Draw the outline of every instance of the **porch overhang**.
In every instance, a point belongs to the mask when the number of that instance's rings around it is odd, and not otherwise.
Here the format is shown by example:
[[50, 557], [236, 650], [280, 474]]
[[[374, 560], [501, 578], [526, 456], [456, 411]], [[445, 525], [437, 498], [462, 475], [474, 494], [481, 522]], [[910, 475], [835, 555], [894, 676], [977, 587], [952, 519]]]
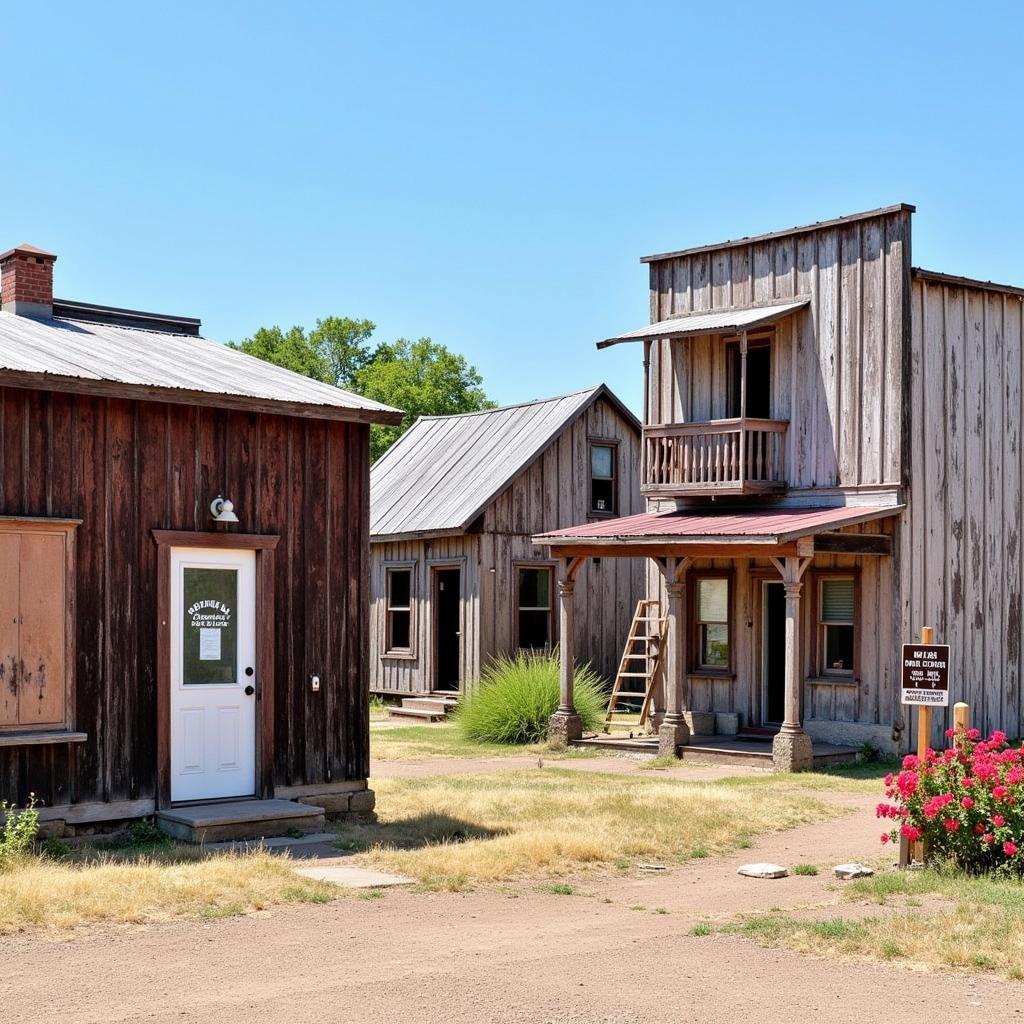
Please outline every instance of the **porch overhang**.
[[891, 539], [882, 534], [839, 534], [845, 528], [901, 514], [904, 505], [884, 506], [848, 506], [829, 508], [767, 508], [744, 510], [697, 512], [691, 510], [641, 514], [573, 527], [534, 536], [532, 543], [549, 548], [552, 556], [566, 558], [605, 557], [812, 557], [816, 551], [882, 555], [891, 553]]
[[597, 342], [599, 349], [626, 342], [645, 341], [666, 338], [680, 338], [708, 334], [733, 334], [770, 325], [808, 306], [811, 299], [807, 296], [780, 302], [759, 304], [743, 308], [689, 313], [676, 316]]

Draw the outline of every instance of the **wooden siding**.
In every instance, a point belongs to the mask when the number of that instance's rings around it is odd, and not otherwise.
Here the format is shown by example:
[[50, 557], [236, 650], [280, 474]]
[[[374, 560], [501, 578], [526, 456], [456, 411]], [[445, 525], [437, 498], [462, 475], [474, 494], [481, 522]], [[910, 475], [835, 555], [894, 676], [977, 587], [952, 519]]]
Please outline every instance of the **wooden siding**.
[[[0, 391], [0, 515], [81, 518], [77, 533], [76, 698], [72, 726], [88, 735], [83, 745], [0, 747], [0, 797], [23, 802], [31, 790], [48, 804], [152, 800], [156, 790], [156, 556], [152, 529], [212, 530], [208, 504], [219, 493], [232, 497], [240, 522], [232, 531], [281, 535], [276, 555], [275, 784], [292, 786], [365, 778], [368, 772], [366, 579], [368, 575], [368, 426], [262, 414], [7, 388]], [[315, 671], [324, 683], [319, 693], [310, 692], [308, 677]]]
[[[803, 666], [802, 712], [805, 719], [869, 726], [890, 726], [897, 716], [899, 697], [899, 636], [892, 598], [896, 565], [893, 557], [832, 554], [817, 554], [808, 569], [802, 595], [801, 655]], [[732, 570], [732, 641], [734, 646], [732, 676], [693, 672], [688, 675], [686, 708], [699, 712], [737, 712], [742, 726], [762, 725], [760, 581], [781, 579], [769, 559], [736, 559], [695, 560], [693, 570], [698, 576], [701, 570]], [[856, 632], [858, 678], [849, 680], [815, 678], [811, 638], [815, 625], [812, 580], [816, 571], [850, 570], [858, 579], [860, 618]], [[897, 516], [845, 529], [843, 533], [892, 534], [897, 531]], [[648, 590], [666, 606], [662, 574], [652, 563], [648, 563]], [[687, 601], [695, 597], [688, 589]]]
[[[628, 515], [644, 511], [639, 491], [640, 442], [635, 429], [608, 402], [600, 398], [575, 419], [485, 510], [477, 532], [429, 541], [391, 542], [372, 545], [371, 688], [382, 693], [421, 693], [431, 688], [432, 641], [428, 563], [445, 558], [464, 558], [463, 589], [464, 612], [462, 663], [464, 685], [473, 685], [489, 657], [510, 651], [515, 643], [515, 566], [521, 562], [551, 563], [546, 550], [530, 543], [534, 534], [587, 522], [589, 507], [589, 439], [618, 439], [619, 514]], [[643, 590], [643, 561], [604, 559], [598, 566], [589, 561], [576, 579], [576, 649], [580, 661], [589, 660], [606, 679], [614, 676], [635, 604]], [[417, 601], [414, 624], [417, 647], [413, 658], [385, 658], [384, 583], [387, 562], [414, 561]]]
[[[905, 429], [901, 402], [910, 286], [910, 212], [903, 210], [865, 220], [653, 262], [650, 267], [652, 323], [682, 313], [729, 308], [801, 296], [810, 296], [810, 306], [778, 326], [773, 357], [773, 416], [788, 420], [786, 465], [791, 488], [849, 488], [900, 483]], [[723, 345], [717, 336], [653, 343], [648, 390], [648, 423], [700, 420], [723, 415], [726, 389]]]
[[[905, 636], [915, 635], [922, 625], [934, 625], [938, 641], [951, 644], [951, 687], [954, 697], [970, 703], [972, 724], [984, 729], [1001, 728], [1013, 737], [1024, 732], [1024, 705], [1021, 692], [1022, 658], [1021, 582], [1022, 578], [1021, 521], [1022, 454], [1021, 448], [1024, 299], [1004, 291], [914, 279], [912, 295], [912, 332], [909, 401], [913, 424], [908, 508], [902, 522], [903, 575], [902, 626]], [[950, 716], [935, 714], [936, 739]]]

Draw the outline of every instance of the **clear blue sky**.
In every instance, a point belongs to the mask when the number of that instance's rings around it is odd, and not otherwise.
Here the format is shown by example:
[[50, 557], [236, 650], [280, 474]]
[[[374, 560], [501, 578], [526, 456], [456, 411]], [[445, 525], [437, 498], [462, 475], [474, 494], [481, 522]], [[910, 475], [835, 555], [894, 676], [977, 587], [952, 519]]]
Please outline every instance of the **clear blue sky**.
[[646, 322], [647, 286], [639, 255], [770, 230], [900, 201], [916, 203], [914, 262], [944, 271], [1024, 284], [1023, 17], [1015, 4], [972, 13], [961, 5], [703, 3], [392, 3], [37, 3], [6, 6], [0, 25], [3, 155], [0, 161], [0, 247], [26, 240], [57, 252], [56, 289], [60, 296], [198, 316], [211, 338], [240, 338], [262, 323], [305, 324], [332, 313], [371, 318], [381, 339], [427, 335], [463, 353], [482, 371], [488, 392], [501, 403], [546, 396], [605, 380], [636, 409], [640, 401], [640, 353], [631, 345], [598, 354], [595, 339]]

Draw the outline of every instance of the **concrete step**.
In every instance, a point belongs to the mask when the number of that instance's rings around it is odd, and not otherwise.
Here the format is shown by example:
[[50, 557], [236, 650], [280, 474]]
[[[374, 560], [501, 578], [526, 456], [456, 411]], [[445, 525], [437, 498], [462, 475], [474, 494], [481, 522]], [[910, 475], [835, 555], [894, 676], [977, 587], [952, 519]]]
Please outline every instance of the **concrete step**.
[[164, 832], [181, 841], [198, 843], [257, 839], [286, 835], [291, 832], [312, 833], [323, 831], [325, 821], [324, 808], [282, 799], [260, 800], [253, 799], [213, 803], [191, 804], [176, 807], [157, 813], [157, 824]]
[[401, 703], [401, 707], [408, 709], [426, 710], [441, 714], [445, 714], [457, 705], [457, 701], [448, 701], [431, 697], [413, 697], [409, 698], [404, 698]]

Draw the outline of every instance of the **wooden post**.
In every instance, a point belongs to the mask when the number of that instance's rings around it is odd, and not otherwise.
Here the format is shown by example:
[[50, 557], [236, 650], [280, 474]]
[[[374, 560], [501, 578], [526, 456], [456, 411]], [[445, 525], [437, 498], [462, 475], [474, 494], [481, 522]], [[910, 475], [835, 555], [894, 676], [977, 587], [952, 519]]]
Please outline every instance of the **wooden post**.
[[786, 600], [784, 718], [782, 726], [773, 741], [773, 766], [775, 770], [788, 772], [808, 770], [813, 767], [813, 747], [811, 739], [802, 729], [800, 718], [800, 686], [802, 677], [800, 653], [800, 601], [803, 575], [811, 561], [811, 557], [788, 556], [784, 558], [771, 558], [783, 579]]
[[685, 716], [685, 697], [687, 654], [686, 650], [685, 585], [685, 573], [692, 559], [671, 557], [667, 559], [663, 571], [666, 583], [667, 599], [667, 648], [663, 662], [665, 669], [663, 674], [665, 701], [665, 713], [659, 728], [659, 754], [676, 756], [678, 746], [689, 743], [690, 733]]
[[963, 702], [958, 702], [954, 704], [953, 713], [954, 744], [957, 748], [962, 744], [964, 735], [969, 727], [969, 706]]
[[747, 446], [746, 421], [746, 402], [747, 380], [746, 371], [748, 347], [748, 339], [747, 332], [743, 330], [740, 340], [740, 357], [741, 361], [740, 376], [740, 416], [739, 439], [740, 456], [739, 477], [738, 483], [740, 488], [744, 486], [747, 476], [747, 459], [748, 455]]
[[[928, 705], [921, 705], [918, 710], [918, 727], [917, 754], [918, 758], [923, 760], [930, 743], [932, 723], [932, 708]], [[922, 840], [913, 844], [913, 857], [920, 863], [924, 863], [927, 852], [926, 843]], [[929, 645], [934, 644], [934, 631], [932, 627], [924, 626], [921, 630], [920, 641], [922, 645]]]
[[582, 738], [582, 722], [575, 709], [573, 692], [574, 676], [574, 600], [575, 576], [584, 562], [584, 558], [573, 558], [565, 560], [565, 574], [558, 582], [559, 602], [560, 648], [560, 703], [549, 724], [549, 736], [551, 740], [569, 743]]

